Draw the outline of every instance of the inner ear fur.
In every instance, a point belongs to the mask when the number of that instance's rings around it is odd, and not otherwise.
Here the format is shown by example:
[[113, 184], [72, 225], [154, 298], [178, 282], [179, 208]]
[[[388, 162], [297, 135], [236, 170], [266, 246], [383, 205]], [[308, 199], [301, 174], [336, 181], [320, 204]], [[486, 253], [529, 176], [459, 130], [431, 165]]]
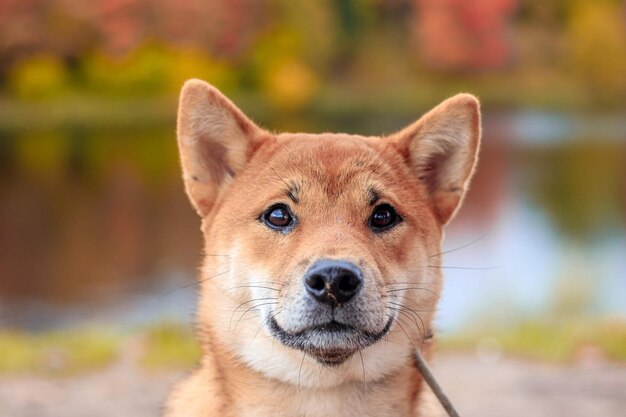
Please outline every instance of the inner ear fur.
[[264, 132], [247, 117], [227, 98], [218, 90], [202, 80], [188, 80], [181, 90], [178, 112], [177, 133], [184, 182], [187, 194], [196, 210], [202, 217], [209, 213], [220, 190], [244, 167]]
[[481, 134], [480, 107], [477, 98], [469, 94], [459, 94], [446, 100], [420, 118], [417, 122], [392, 136], [414, 173], [426, 186], [436, 215], [441, 224], [447, 224], [454, 215], [461, 203], [470, 181], [476, 164]]

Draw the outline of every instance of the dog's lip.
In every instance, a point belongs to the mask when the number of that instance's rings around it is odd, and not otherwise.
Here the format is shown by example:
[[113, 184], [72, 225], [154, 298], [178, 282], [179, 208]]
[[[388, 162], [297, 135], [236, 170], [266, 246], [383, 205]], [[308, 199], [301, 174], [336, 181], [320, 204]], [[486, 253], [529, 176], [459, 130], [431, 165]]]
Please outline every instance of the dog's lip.
[[271, 329], [277, 331], [281, 336], [294, 337], [302, 337], [315, 332], [335, 334], [344, 333], [362, 333], [352, 325], [339, 322], [335, 320], [302, 329], [296, 332], [289, 332], [281, 327], [275, 319], [274, 317], [271, 317], [269, 323]]
[[[274, 317], [270, 316], [268, 322], [268, 326], [273, 336], [280, 341], [283, 345], [303, 351], [312, 356], [321, 363], [327, 365], [338, 365], [342, 363], [358, 351], [374, 344], [388, 333], [393, 323], [393, 316], [379, 333], [370, 333], [361, 331], [350, 325], [341, 323], [334, 321], [308, 328], [295, 333], [289, 333], [278, 324]], [[350, 346], [346, 347], [317, 346], [312, 344], [310, 340], [310, 336], [312, 332], [321, 332], [340, 335], [345, 332], [346, 338], [350, 338]]]
[[353, 326], [332, 320], [331, 322], [325, 323], [321, 325], [314, 326], [307, 329], [304, 331], [319, 331], [332, 333], [336, 333], [348, 331], [357, 331]]

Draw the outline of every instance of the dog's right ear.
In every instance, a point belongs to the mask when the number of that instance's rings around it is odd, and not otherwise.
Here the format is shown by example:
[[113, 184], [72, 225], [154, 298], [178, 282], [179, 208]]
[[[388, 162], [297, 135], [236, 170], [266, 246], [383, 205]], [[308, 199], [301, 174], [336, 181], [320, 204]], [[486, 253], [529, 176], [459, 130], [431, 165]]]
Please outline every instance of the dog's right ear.
[[458, 94], [435, 107], [416, 122], [391, 137], [413, 171], [426, 187], [436, 216], [442, 225], [448, 223], [459, 207], [467, 189], [476, 164], [481, 134], [480, 107], [477, 98], [469, 94]]
[[189, 80], [184, 85], [181, 92], [178, 113], [177, 130], [178, 142], [186, 191], [196, 211], [202, 216], [206, 216], [211, 210], [220, 190], [234, 178], [238, 171], [242, 169], [252, 154], [264, 132], [249, 119], [228, 99], [215, 88], [202, 80]]

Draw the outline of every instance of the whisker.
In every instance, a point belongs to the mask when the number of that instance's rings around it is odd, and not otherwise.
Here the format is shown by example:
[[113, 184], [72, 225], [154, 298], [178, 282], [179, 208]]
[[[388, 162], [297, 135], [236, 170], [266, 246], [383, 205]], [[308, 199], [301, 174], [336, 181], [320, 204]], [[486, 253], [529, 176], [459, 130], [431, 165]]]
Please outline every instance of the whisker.
[[291, 185], [283, 178], [279, 175], [277, 171], [270, 165], [268, 165], [269, 167], [272, 171], [286, 186], [288, 190], [291, 189]]
[[[232, 322], [234, 315], [239, 309], [241, 307], [246, 304], [258, 301], [273, 300], [277, 300], [277, 298], [275, 297], [261, 297], [263, 298], [259, 298], [248, 300], [240, 304], [234, 309], [232, 311], [231, 317], [229, 323], [229, 329], [231, 328]], [[248, 311], [250, 310], [246, 310], [246, 312]]]
[[391, 304], [393, 304], [400, 307], [408, 309], [414, 312], [433, 312], [437, 310], [435, 309], [411, 309], [408, 307], [402, 304], [391, 301], [388, 302]]
[[253, 320], [254, 319], [261, 317], [261, 314], [260, 313], [252, 316], [249, 316], [245, 318], [241, 319], [241, 321]]
[[231, 291], [240, 288], [258, 288], [270, 290], [275, 291], [280, 291], [280, 289], [277, 289], [265, 286], [251, 285], [238, 285], [240, 286], [235, 286], [228, 289], [225, 291]]
[[[402, 346], [403, 346], [402, 343], [394, 342], [390, 340], [389, 341], [389, 336], [393, 333], [397, 333], [400, 331], [396, 329], [394, 330], [389, 330], [383, 339], [386, 343], [391, 343], [395, 345]], [[387, 316], [390, 320], [394, 321], [397, 315], [393, 314], [387, 314]], [[398, 308], [388, 307], [387, 308], [396, 313], [398, 312]]]
[[388, 343], [396, 345], [400, 345], [402, 344], [389, 340], [389, 334], [394, 332], [392, 331], [390, 331], [383, 339], [385, 343]]
[[[423, 349], [423, 345], [424, 337], [422, 333], [422, 332], [419, 331], [419, 325], [418, 328], [418, 332], [419, 338], [421, 342], [420, 344]], [[415, 344], [411, 344], [414, 346], [415, 348]], [[400, 318], [399, 316], [398, 318]]]
[[301, 373], [303, 365], [306, 355], [306, 351], [303, 351], [303, 354], [301, 362], [299, 369], [298, 376], [298, 388], [299, 394], [301, 391]]
[[393, 320], [401, 329], [404, 333], [407, 338], [407, 339], [414, 349], [416, 349], [416, 348], [408, 334], [404, 328], [401, 324], [398, 316], [396, 316]]
[[359, 348], [358, 353], [359, 353], [362, 366], [363, 376], [363, 389], [365, 390], [367, 386], [366, 381], [366, 375], [365, 370], [364, 361], [361, 348], [360, 350]]
[[283, 287], [285, 286], [285, 283], [274, 281], [250, 281], [249, 284], [271, 284]]
[[417, 329], [421, 339], [423, 340], [424, 336], [425, 329], [425, 325], [419, 314], [415, 313], [414, 313], [422, 324], [422, 328], [420, 328], [420, 326], [414, 316], [410, 314], [406, 311], [404, 310], [410, 310], [403, 306], [401, 306], [401, 308], [397, 310], [399, 314], [400, 313], [405, 315], [405, 317], [408, 317], [413, 320], [416, 325], [416, 329]]
[[220, 273], [215, 274], [211, 276], [201, 279], [196, 283], [200, 284], [203, 283], [218, 276], [222, 275], [231, 271], [229, 270], [231, 269], [224, 271]]
[[276, 313], [268, 315], [268, 317], [262, 322], [257, 331], [252, 339], [253, 342], [254, 340], [262, 329], [263, 327], [269, 323], [269, 320], [273, 319], [284, 310], [281, 307]]
[[478, 242], [486, 237], [489, 233], [490, 232], [488, 232], [469, 242], [458, 247], [440, 252], [436, 254], [431, 255], [427, 258], [430, 258], [457, 251], [465, 248], [469, 246]]
[[[423, 331], [421, 335], [420, 335], [422, 339], [423, 340], [426, 330], [425, 324], [418, 312], [418, 311], [425, 312], [427, 311], [422, 310], [418, 310], [412, 309], [402, 304], [398, 303], [394, 303], [396, 305], [416, 315], [420, 322], [421, 322]], [[393, 302], [390, 301], [390, 303], [393, 303]], [[418, 329], [419, 331], [419, 327], [418, 325]]]
[[235, 311], [236, 311], [241, 307], [246, 304], [257, 301], [272, 300], [277, 300], [277, 298], [275, 297], [258, 297], [260, 298], [256, 298], [245, 301], [239, 304], [234, 310]]
[[401, 288], [388, 290], [385, 292], [390, 293], [401, 291], [416, 290], [422, 290], [430, 293], [436, 296], [438, 295], [437, 293], [431, 290], [425, 288], [419, 287], [410, 287], [406, 288]]
[[228, 273], [231, 270], [228, 270], [221, 272], [200, 280], [195, 281], [191, 283], [187, 284], [184, 285], [167, 292], [160, 295], [156, 297], [157, 300], [181, 290], [194, 286], [199, 285], [204, 282], [221, 275]]
[[415, 323], [417, 329], [421, 336], [421, 329], [419, 324], [414, 315], [409, 314], [409, 312], [404, 310], [404, 308], [396, 308], [388, 307], [391, 308], [395, 311], [401, 314], [404, 314], [405, 317], [407, 317]]
[[[241, 315], [232, 331], [233, 333], [236, 331], [237, 327], [241, 320], [245, 315], [245, 314], [253, 309], [254, 309], [258, 308], [262, 306], [269, 305], [278, 304], [277, 300], [273, 302], [267, 302], [256, 305], [253, 306], [249, 308]], [[229, 324], [229, 328], [230, 330], [230, 326]]]
[[475, 267], [453, 266], [444, 266], [430, 265], [426, 265], [426, 267], [440, 269], [450, 269], [471, 270], [492, 270], [502, 268], [502, 265], [493, 266], [485, 267]]

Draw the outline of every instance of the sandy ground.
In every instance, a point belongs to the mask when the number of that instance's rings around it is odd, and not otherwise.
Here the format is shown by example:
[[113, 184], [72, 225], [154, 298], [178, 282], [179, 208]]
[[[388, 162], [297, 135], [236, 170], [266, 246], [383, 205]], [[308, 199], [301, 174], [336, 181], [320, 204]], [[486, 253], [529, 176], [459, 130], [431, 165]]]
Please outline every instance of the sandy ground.
[[[494, 417], [567, 416], [626, 417], [626, 366], [600, 361], [569, 366], [561, 366], [504, 358], [479, 359], [473, 354], [446, 354], [439, 355], [434, 366], [435, 373], [464, 417]], [[13, 379], [0, 378], [0, 417], [101, 417], [122, 416], [145, 417], [159, 415], [161, 405], [170, 386], [183, 375], [179, 372], [147, 373], [138, 369], [130, 360], [119, 362], [105, 371], [95, 374], [56, 380], [28, 377]]]

